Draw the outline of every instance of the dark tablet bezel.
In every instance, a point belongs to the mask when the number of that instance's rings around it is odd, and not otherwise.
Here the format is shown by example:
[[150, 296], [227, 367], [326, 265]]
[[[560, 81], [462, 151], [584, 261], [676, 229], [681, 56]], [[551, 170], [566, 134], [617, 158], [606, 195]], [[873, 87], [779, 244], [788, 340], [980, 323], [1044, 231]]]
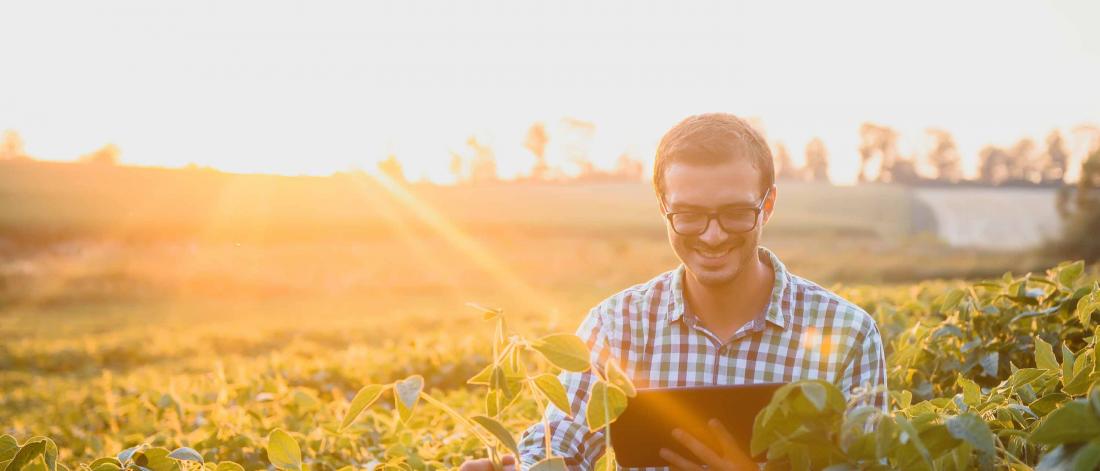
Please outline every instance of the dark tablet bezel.
[[659, 455], [659, 448], [668, 448], [689, 459], [696, 458], [670, 435], [673, 428], [685, 430], [713, 448], [719, 445], [709, 433], [705, 423], [712, 417], [720, 420], [744, 452], [748, 454], [755, 415], [770, 402], [772, 394], [786, 383], [758, 383], [737, 385], [714, 385], [678, 388], [659, 388], [639, 389], [637, 395], [629, 400], [625, 411], [611, 426], [611, 440], [617, 462], [623, 467], [660, 467], [669, 465]]

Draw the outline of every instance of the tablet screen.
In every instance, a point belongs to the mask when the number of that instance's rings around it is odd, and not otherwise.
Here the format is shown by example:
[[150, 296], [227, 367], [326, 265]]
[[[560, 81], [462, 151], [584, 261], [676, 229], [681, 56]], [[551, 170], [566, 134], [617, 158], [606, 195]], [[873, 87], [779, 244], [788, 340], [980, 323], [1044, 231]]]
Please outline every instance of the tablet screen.
[[659, 455], [660, 448], [667, 448], [688, 459], [697, 460], [695, 456], [672, 437], [671, 432], [675, 427], [691, 434], [714, 450], [721, 450], [719, 443], [709, 430], [707, 423], [712, 417], [720, 420], [735, 439], [742, 450], [748, 453], [755, 416], [769, 403], [774, 392], [781, 387], [782, 383], [672, 388], [638, 389], [636, 397], [629, 399], [625, 412], [611, 425], [611, 439], [617, 462], [623, 467], [652, 467], [669, 466]]

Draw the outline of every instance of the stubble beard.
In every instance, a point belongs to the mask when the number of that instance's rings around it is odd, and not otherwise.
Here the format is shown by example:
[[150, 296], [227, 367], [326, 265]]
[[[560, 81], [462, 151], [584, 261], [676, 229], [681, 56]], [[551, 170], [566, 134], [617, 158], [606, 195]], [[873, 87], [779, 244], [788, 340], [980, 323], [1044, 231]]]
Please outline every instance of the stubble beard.
[[[749, 269], [756, 252], [755, 244], [747, 238], [742, 237], [731, 242], [731, 255], [736, 256], [715, 272], [699, 266], [697, 270], [689, 270], [692, 277], [702, 286], [708, 288], [720, 288], [727, 287], [736, 282], [746, 269]], [[697, 241], [693, 243], [689, 242], [684, 244], [684, 248], [692, 258], [698, 257], [696, 247], [703, 245]]]

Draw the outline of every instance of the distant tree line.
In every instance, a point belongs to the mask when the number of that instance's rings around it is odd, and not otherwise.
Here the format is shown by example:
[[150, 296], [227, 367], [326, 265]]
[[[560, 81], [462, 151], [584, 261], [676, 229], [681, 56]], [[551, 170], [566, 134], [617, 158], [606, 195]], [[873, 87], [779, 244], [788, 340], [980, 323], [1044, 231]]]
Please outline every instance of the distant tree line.
[[[995, 186], [1006, 185], [1060, 185], [1064, 182], [1069, 163], [1069, 156], [1062, 134], [1056, 130], [1049, 132], [1042, 147], [1029, 138], [1024, 138], [1007, 148], [991, 145], [984, 146], [978, 153], [978, 175], [972, 180], [964, 180], [961, 167], [961, 158], [953, 137], [948, 131], [934, 128], [926, 130], [926, 136], [931, 142], [925, 155], [902, 155], [897, 148], [898, 133], [890, 127], [874, 123], [864, 123], [860, 128], [860, 164], [857, 178], [858, 182], [889, 182], [910, 184], [931, 183], [955, 183], [966, 181], [975, 184]], [[919, 169], [922, 159], [925, 168], [923, 172]], [[1088, 130], [1087, 125], [1077, 130]]]
[[[572, 165], [576, 171], [568, 173], [562, 168], [549, 164], [547, 153], [551, 138], [544, 123], [536, 122], [529, 127], [522, 145], [534, 159], [528, 173], [516, 176], [513, 180], [523, 182], [592, 182], [643, 181], [645, 171], [643, 162], [624, 152], [616, 159], [615, 166], [609, 170], [600, 169], [590, 158], [588, 147], [595, 133], [595, 124], [574, 118], [566, 118], [561, 121], [560, 133], [561, 147], [566, 163]], [[492, 147], [474, 135], [467, 137], [464, 148], [457, 151], [451, 151], [448, 171], [457, 184], [483, 184], [501, 181], [497, 167], [497, 157]], [[377, 164], [378, 171], [394, 181], [407, 182], [404, 171], [396, 156], [391, 155]]]
[[[6, 130], [0, 140], [0, 161], [11, 160], [34, 160], [35, 158], [25, 152], [23, 139], [18, 132], [11, 130]], [[85, 163], [107, 165], [114, 165], [118, 164], [121, 151], [115, 144], [108, 144], [90, 153], [81, 155], [77, 159], [78, 162]]]

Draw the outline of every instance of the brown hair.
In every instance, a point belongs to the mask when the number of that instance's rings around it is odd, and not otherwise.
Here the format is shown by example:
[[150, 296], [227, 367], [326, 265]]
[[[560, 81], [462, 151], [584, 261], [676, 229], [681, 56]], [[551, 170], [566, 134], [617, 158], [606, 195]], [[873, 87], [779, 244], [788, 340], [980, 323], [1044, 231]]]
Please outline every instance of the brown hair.
[[661, 140], [658, 146], [654, 165], [653, 182], [657, 196], [663, 201], [665, 188], [664, 176], [669, 165], [674, 162], [697, 164], [716, 164], [728, 161], [732, 158], [749, 158], [754, 168], [760, 172], [762, 192], [774, 184], [774, 166], [771, 151], [762, 136], [745, 121], [731, 114], [725, 113], [706, 113], [687, 117], [668, 131]]

